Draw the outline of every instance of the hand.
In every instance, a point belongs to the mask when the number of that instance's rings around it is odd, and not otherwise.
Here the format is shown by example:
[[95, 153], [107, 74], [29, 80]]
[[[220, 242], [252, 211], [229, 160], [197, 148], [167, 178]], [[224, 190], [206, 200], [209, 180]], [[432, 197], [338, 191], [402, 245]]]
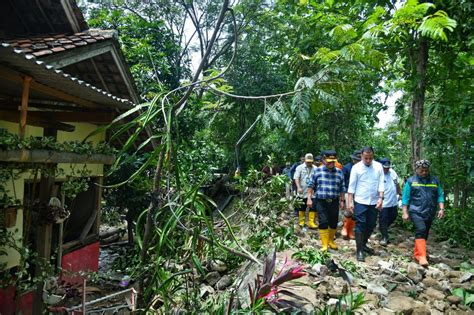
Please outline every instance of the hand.
[[303, 189], [300, 187], [299, 186], [297, 191], [299, 194], [303, 194]]
[[437, 215], [438, 218], [440, 219], [444, 218], [445, 215], [444, 210], [445, 209], [440, 209]]
[[354, 211], [354, 205], [350, 205], [347, 207], [347, 211], [348, 210], [353, 213]]
[[311, 198], [308, 198], [307, 202], [307, 206], [310, 210], [312, 207], [313, 203]]
[[403, 220], [408, 221], [409, 220], [409, 216], [407, 212], [403, 212], [402, 217]]
[[345, 205], [345, 201], [344, 200], [340, 200], [340, 202], [339, 209], [342, 210], [344, 209]]
[[383, 200], [380, 198], [379, 198], [376, 205], [376, 209], [380, 210], [378, 211], [382, 210]]

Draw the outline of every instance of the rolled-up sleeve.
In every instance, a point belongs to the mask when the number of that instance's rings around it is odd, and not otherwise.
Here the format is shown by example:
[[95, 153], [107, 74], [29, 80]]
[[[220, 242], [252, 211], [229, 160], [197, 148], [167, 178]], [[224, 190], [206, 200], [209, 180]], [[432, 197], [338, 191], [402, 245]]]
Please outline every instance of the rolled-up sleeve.
[[381, 170], [379, 176], [378, 188], [378, 192], [384, 192], [384, 183], [385, 179], [384, 178], [384, 174], [383, 170]]
[[410, 201], [411, 187], [410, 183], [407, 181], [404, 186], [402, 193], [402, 205], [404, 206], [408, 206]]
[[341, 176], [340, 189], [340, 193], [342, 193], [346, 192], [345, 182], [344, 177], [344, 175], [341, 171]]
[[438, 203], [443, 203], [445, 202], [444, 193], [443, 191], [440, 183], [438, 183], [438, 188], [437, 186], [438, 192]]
[[353, 167], [350, 173], [349, 185], [347, 191], [349, 193], [355, 194], [355, 187], [356, 189], [358, 175], [356, 169]]
[[308, 182], [308, 188], [314, 189], [312, 190], [314, 191], [316, 187], [315, 188], [316, 184], [316, 174], [311, 174], [313, 175], [309, 176], [308, 180], [307, 184]]

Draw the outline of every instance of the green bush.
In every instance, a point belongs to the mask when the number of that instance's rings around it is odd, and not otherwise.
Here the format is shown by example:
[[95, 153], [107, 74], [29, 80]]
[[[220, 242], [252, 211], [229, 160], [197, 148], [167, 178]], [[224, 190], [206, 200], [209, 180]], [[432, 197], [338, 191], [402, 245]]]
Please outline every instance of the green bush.
[[465, 210], [457, 209], [447, 209], [445, 212], [445, 218], [441, 219], [435, 219], [433, 226], [435, 232], [435, 236], [438, 241], [443, 241], [448, 240], [464, 246], [469, 249], [474, 249], [474, 230], [472, 227], [474, 224], [474, 212], [469, 207]]

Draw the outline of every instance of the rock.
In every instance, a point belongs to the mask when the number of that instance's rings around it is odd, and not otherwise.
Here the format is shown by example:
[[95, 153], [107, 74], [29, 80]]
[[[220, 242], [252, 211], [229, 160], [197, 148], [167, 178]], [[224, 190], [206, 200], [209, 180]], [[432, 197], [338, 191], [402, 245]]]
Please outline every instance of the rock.
[[367, 287], [367, 289], [369, 293], [373, 293], [379, 295], [387, 296], [389, 292], [388, 291], [387, 289], [386, 289], [382, 286], [375, 283], [369, 283]]
[[446, 307], [446, 303], [440, 300], [435, 300], [433, 303], [434, 308], [442, 312], [444, 311]]
[[226, 271], [227, 269], [227, 267], [225, 263], [219, 260], [211, 260], [209, 265], [211, 270], [214, 271], [220, 272], [221, 273]]
[[339, 298], [343, 293], [343, 287], [339, 286], [335, 286], [333, 282], [329, 288], [328, 287], [329, 295], [332, 298]]
[[462, 298], [458, 296], [451, 295], [447, 297], [447, 301], [451, 304], [456, 305], [462, 302]]
[[329, 274], [329, 270], [328, 267], [319, 263], [316, 264], [312, 266], [314, 267], [310, 268], [317, 273], [322, 277], [324, 277], [328, 275]]
[[431, 313], [431, 312], [428, 307], [424, 306], [419, 306], [414, 308], [412, 314], [415, 315], [430, 315]]
[[205, 298], [210, 294], [214, 294], [215, 290], [210, 286], [203, 284], [200, 289], [200, 294], [201, 298]]
[[419, 283], [423, 278], [423, 273], [420, 269], [420, 267], [418, 264], [414, 263], [410, 263], [407, 267], [407, 276], [415, 283]]
[[329, 306], [337, 305], [339, 301], [339, 299], [334, 298], [330, 298], [327, 303], [328, 307]]
[[379, 260], [377, 264], [383, 269], [393, 269], [394, 263], [391, 261], [389, 261]]
[[459, 283], [462, 283], [470, 280], [472, 277], [473, 276], [472, 273], [468, 272], [464, 273], [458, 280]]
[[444, 277], [444, 273], [440, 270], [436, 268], [430, 266], [426, 273], [426, 277], [430, 277], [434, 279], [442, 279], [440, 278]]
[[452, 268], [448, 265], [444, 263], [439, 263], [435, 265], [437, 266], [436, 267], [440, 270], [446, 272], [452, 271]]
[[453, 278], [460, 278], [462, 276], [462, 272], [458, 271], [456, 271], [452, 270], [454, 271], [449, 271], [446, 275], [448, 276], [446, 277]]
[[374, 306], [378, 305], [379, 300], [378, 296], [374, 294], [366, 293], [364, 297], [367, 304]]
[[434, 287], [437, 286], [438, 282], [438, 281], [430, 277], [426, 277], [422, 282], [423, 284], [426, 288], [430, 287]]
[[410, 314], [413, 312], [414, 306], [414, 302], [415, 302], [413, 298], [405, 296], [397, 296], [389, 298], [387, 305], [387, 307], [397, 313]]
[[205, 279], [207, 283], [211, 286], [213, 286], [219, 281], [221, 277], [219, 273], [220, 272], [215, 271], [209, 272], [211, 273], [206, 274]]
[[321, 269], [321, 266], [324, 266], [320, 263], [318, 263], [314, 264], [311, 268], [311, 270], [319, 274]]
[[434, 299], [441, 300], [443, 300], [445, 296], [443, 293], [433, 288], [428, 288], [424, 293], [428, 296]]
[[401, 282], [406, 282], [407, 280], [405, 276], [401, 274], [396, 274], [394, 278], [394, 281]]
[[232, 284], [232, 278], [230, 276], [226, 275], [225, 275], [217, 282], [216, 287], [218, 290], [222, 290], [228, 287]]

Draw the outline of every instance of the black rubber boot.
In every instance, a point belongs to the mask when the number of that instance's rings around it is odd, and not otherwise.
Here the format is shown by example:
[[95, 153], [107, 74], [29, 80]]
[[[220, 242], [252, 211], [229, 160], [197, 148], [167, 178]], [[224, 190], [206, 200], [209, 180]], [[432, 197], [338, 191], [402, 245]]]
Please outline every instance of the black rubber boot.
[[388, 235], [388, 230], [385, 228], [381, 228], [380, 230], [381, 236], [381, 240], [380, 238], [379, 244], [382, 246], [387, 246], [389, 242]]
[[365, 261], [364, 256], [363, 250], [364, 244], [364, 235], [361, 233], [357, 233], [355, 234], [356, 246], [356, 256], [358, 261], [363, 262]]
[[367, 242], [368, 242], [369, 235], [365, 235], [365, 237], [363, 239], [363, 251], [367, 253], [369, 255], [374, 255], [375, 253], [375, 251], [371, 248], [367, 246]]

